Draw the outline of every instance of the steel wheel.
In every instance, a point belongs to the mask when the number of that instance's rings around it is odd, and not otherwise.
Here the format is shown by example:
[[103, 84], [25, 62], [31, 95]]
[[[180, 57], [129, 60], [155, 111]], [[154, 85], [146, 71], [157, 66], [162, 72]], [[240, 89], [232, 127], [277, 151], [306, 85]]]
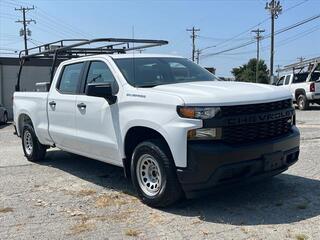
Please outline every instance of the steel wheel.
[[300, 109], [303, 109], [305, 104], [303, 97], [300, 97], [299, 100], [298, 104]]
[[138, 159], [137, 164], [136, 172], [138, 183], [142, 191], [147, 195], [152, 197], [159, 193], [162, 182], [162, 176], [159, 165], [156, 160], [152, 156], [148, 154], [144, 154]]
[[27, 130], [28, 131], [25, 131], [23, 139], [24, 143], [25, 151], [27, 154], [27, 155], [31, 155], [33, 151], [33, 141], [31, 133]]

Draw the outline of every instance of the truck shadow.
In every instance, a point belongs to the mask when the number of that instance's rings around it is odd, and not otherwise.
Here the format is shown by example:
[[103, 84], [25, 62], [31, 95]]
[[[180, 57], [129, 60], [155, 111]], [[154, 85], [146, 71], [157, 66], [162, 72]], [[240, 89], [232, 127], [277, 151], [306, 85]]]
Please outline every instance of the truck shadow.
[[0, 124], [0, 130], [5, 128], [11, 125], [12, 124], [8, 122], [8, 123], [5, 124], [1, 123]]
[[[320, 105], [314, 104], [316, 105], [310, 105], [310, 106], [307, 110], [303, 110], [302, 112], [309, 111], [320, 111]], [[297, 108], [299, 107], [295, 107], [296, 110], [300, 111], [302, 111]]]
[[[184, 200], [180, 203], [172, 207], [160, 210], [176, 215], [190, 217], [197, 217], [201, 221], [238, 225], [287, 224], [315, 217], [320, 215], [320, 181], [313, 179], [286, 174], [282, 174], [267, 181], [216, 191], [209, 196], [205, 196], [198, 199], [190, 200]], [[134, 190], [129, 180], [125, 179], [122, 168], [117, 167], [87, 158], [57, 150], [53, 150], [48, 152], [46, 160], [40, 164], [56, 168], [85, 180], [106, 188], [114, 190], [135, 196]]]

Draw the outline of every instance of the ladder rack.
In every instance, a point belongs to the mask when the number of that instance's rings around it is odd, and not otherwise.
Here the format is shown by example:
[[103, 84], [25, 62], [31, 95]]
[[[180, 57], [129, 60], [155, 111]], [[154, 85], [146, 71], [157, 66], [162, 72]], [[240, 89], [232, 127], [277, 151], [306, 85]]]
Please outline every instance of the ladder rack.
[[[285, 67], [276, 71], [278, 72], [282, 72], [293, 71], [294, 74], [295, 72], [295, 70], [299, 70], [300, 72], [303, 70], [311, 71], [312, 69], [318, 67], [316, 66], [320, 64], [320, 57], [315, 57], [317, 58], [314, 58], [306, 60], [296, 63], [285, 66], [283, 66]], [[306, 67], [308, 69], [305, 69]]]
[[103, 54], [116, 54], [114, 53], [122, 54], [126, 53], [130, 51], [138, 50], [153, 47], [160, 46], [168, 44], [168, 41], [162, 40], [140, 39], [114, 38], [99, 38], [90, 40], [86, 39], [64, 39], [57, 41], [48, 43], [24, 50], [20, 51], [19, 55], [20, 65], [17, 82], [15, 89], [16, 91], [20, 91], [20, 82], [22, 69], [25, 62], [31, 59], [47, 59], [52, 60], [52, 64], [50, 74], [50, 86], [53, 79], [54, 73], [56, 66], [57, 62], [69, 59], [92, 55]]

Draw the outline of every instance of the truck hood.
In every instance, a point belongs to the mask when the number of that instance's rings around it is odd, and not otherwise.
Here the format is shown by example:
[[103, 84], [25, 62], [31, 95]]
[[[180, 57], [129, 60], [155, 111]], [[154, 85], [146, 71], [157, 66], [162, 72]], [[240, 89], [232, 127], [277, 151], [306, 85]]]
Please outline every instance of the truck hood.
[[238, 105], [254, 103], [261, 103], [270, 101], [274, 101], [292, 98], [290, 90], [270, 85], [239, 82], [215, 81], [203, 81], [201, 82], [196, 82], [161, 85], [151, 88], [155, 91], [163, 92], [175, 95], [181, 98], [185, 103], [187, 105], [201, 106], [208, 105], [212, 106], [217, 105], [221, 106], [226, 105]]

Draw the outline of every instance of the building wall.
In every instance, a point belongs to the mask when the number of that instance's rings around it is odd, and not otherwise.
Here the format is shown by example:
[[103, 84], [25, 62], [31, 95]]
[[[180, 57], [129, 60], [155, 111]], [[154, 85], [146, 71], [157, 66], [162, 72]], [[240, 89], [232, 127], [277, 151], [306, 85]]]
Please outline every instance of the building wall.
[[[17, 76], [19, 69], [19, 65], [11, 62], [7, 63], [6, 61], [0, 61], [0, 101], [8, 110], [10, 120], [13, 116], [12, 111], [13, 99], [12, 99], [16, 84], [17, 80]], [[49, 81], [50, 67], [48, 66], [40, 66], [37, 64], [39, 66], [33, 66], [29, 65], [23, 67], [21, 78], [21, 91], [36, 91], [35, 84], [39, 82], [45, 82]]]

